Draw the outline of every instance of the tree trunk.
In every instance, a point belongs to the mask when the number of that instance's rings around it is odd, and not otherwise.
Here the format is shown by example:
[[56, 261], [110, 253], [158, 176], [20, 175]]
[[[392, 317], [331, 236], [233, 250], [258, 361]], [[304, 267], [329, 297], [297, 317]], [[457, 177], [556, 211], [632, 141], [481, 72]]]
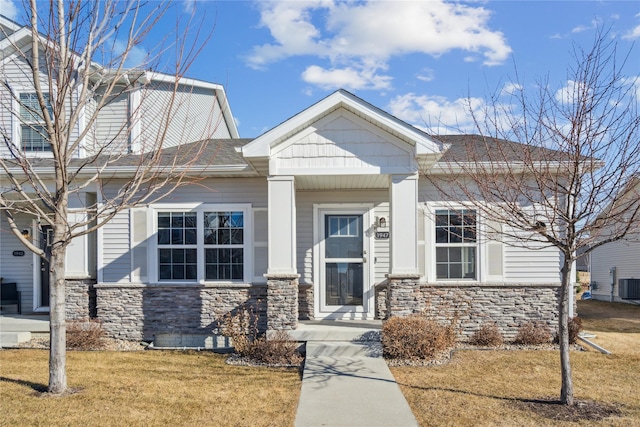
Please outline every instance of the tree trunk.
[[562, 282], [561, 291], [561, 297], [559, 314], [560, 318], [559, 325], [559, 334], [560, 354], [562, 383], [561, 388], [561, 403], [565, 405], [573, 405], [574, 401], [572, 375], [569, 350], [569, 332], [568, 328], [569, 298], [573, 298], [572, 291], [572, 284], [570, 275], [571, 269], [571, 264], [566, 261], [567, 258], [565, 254], [565, 259], [561, 273]]
[[50, 346], [49, 369], [49, 385], [48, 390], [50, 393], [61, 394], [67, 392], [66, 357], [66, 335], [65, 266], [66, 245], [60, 244], [63, 227], [60, 223], [56, 223], [54, 227], [54, 236], [50, 262]]

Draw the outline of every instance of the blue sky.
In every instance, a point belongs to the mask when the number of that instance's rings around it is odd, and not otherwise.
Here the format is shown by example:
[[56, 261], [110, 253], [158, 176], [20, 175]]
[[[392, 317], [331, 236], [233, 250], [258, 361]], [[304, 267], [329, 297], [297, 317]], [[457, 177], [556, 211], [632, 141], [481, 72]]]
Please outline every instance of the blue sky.
[[[640, 1], [476, 1], [451, 3], [438, 1], [300, 1], [270, 2], [189, 0], [177, 4], [159, 29], [161, 33], [172, 30], [174, 15], [194, 13], [205, 20], [205, 31], [213, 30], [212, 36], [188, 72], [190, 77], [224, 84], [241, 137], [256, 137], [339, 88], [347, 89], [369, 102], [416, 126], [439, 133], [471, 132], [473, 128], [462, 101], [470, 97], [479, 109], [485, 97], [496, 91], [507, 89], [517, 73], [525, 85], [533, 85], [538, 77], [549, 75], [551, 83], [559, 89], [567, 85], [567, 67], [571, 62], [570, 52], [574, 43], [588, 48], [593, 40], [596, 25], [611, 26], [611, 34], [623, 51], [640, 42]], [[640, 76], [640, 51], [636, 46], [627, 70], [631, 78]], [[0, 9], [6, 14], [11, 0], [0, 0]]]

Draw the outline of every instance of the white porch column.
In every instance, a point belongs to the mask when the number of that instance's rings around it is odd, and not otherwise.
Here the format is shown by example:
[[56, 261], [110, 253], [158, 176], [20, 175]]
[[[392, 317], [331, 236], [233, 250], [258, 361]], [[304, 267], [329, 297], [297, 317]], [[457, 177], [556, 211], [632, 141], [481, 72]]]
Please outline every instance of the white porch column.
[[419, 275], [418, 260], [418, 236], [417, 211], [418, 189], [418, 174], [409, 175], [391, 175], [390, 182], [390, 275]]
[[293, 176], [270, 176], [268, 180], [268, 275], [286, 275], [297, 274], [296, 261], [296, 214], [295, 191], [295, 181]]

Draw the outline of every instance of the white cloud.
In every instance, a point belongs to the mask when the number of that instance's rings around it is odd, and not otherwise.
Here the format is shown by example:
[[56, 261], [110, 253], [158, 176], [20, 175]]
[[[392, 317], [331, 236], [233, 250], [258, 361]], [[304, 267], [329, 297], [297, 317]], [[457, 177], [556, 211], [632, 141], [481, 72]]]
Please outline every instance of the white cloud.
[[640, 75], [636, 76], [632, 76], [625, 78], [621, 79], [621, 81], [622, 85], [626, 86], [630, 86], [632, 90], [632, 94], [631, 95], [635, 96], [636, 102], [640, 102]]
[[578, 33], [590, 30], [595, 29], [602, 24], [602, 19], [598, 17], [595, 18], [590, 21], [590, 24], [586, 25], [580, 25], [576, 27], [575, 27], [570, 31], [573, 33]]
[[505, 84], [501, 91], [502, 96], [503, 95], [513, 95], [523, 90], [523, 86], [519, 84], [511, 82]]
[[628, 40], [632, 40], [639, 39], [640, 37], [640, 24], [639, 24], [627, 32], [622, 36], [622, 38]]
[[316, 85], [325, 90], [329, 90], [341, 88], [358, 89], [390, 89], [392, 77], [376, 74], [376, 69], [363, 69], [357, 70], [349, 67], [340, 69], [333, 68], [328, 70], [312, 64], [302, 73], [302, 77], [305, 82]]
[[428, 82], [432, 81], [435, 77], [435, 73], [434, 70], [429, 68], [424, 68], [421, 73], [416, 76], [419, 80], [423, 81]]
[[189, 14], [193, 14], [195, 10], [197, 0], [183, 0], [183, 9], [185, 13]]
[[16, 19], [18, 15], [18, 10], [14, 3], [10, 0], [0, 0], [0, 13], [8, 18], [12, 20]]
[[361, 85], [367, 88], [380, 88], [390, 84], [389, 76], [377, 74], [387, 69], [389, 60], [395, 56], [417, 53], [438, 57], [451, 51], [458, 50], [465, 52], [468, 60], [483, 61], [485, 65], [496, 65], [505, 61], [511, 52], [503, 33], [489, 29], [490, 12], [481, 7], [441, 1], [405, 2], [380, 1], [346, 2], [335, 0], [317, 0], [313, 1], [259, 2], [261, 14], [260, 25], [270, 31], [273, 42], [254, 47], [246, 59], [249, 65], [255, 68], [263, 68], [269, 64], [290, 57], [307, 55], [328, 61], [329, 66], [314, 64], [306, 69], [303, 76], [307, 82], [323, 87], [335, 87], [335, 82], [343, 80], [351, 83], [351, 89]]
[[432, 134], [442, 134], [475, 133], [477, 129], [470, 111], [480, 120], [484, 117], [485, 102], [479, 98], [461, 98], [451, 101], [444, 97], [439, 96], [417, 95], [413, 93], [407, 94], [398, 96], [392, 99], [388, 107], [391, 114]]
[[[125, 68], [132, 68], [139, 67], [143, 68], [147, 66], [147, 62], [149, 61], [148, 52], [144, 48], [137, 46], [133, 46], [127, 54], [127, 57], [124, 64]], [[113, 51], [114, 55], [122, 55], [126, 48], [126, 43], [120, 40], [116, 40], [113, 46]]]

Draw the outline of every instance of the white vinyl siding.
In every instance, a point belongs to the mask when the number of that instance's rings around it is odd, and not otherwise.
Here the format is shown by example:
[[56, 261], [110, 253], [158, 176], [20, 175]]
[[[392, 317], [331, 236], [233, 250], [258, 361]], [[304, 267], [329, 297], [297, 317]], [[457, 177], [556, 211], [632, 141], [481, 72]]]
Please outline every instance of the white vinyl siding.
[[[34, 269], [33, 265], [34, 261], [34, 256], [10, 231], [8, 223], [4, 214], [0, 212], [0, 275], [4, 282], [15, 282], [21, 294], [22, 308], [22, 313], [27, 314], [33, 312], [33, 294], [34, 288], [33, 279]], [[19, 216], [16, 219], [21, 229], [27, 229], [31, 230], [31, 221], [26, 217]], [[13, 251], [24, 251], [24, 256], [13, 256]]]
[[555, 247], [549, 246], [542, 243], [530, 242], [527, 247], [522, 247], [522, 242], [510, 244], [507, 238], [503, 245], [504, 247], [504, 280], [513, 283], [558, 283], [560, 280], [560, 272], [561, 254]]
[[[498, 240], [489, 240], [480, 235], [481, 241], [479, 248], [478, 259], [479, 281], [484, 282], [537, 283], [558, 283], [560, 279], [560, 252], [552, 247], [544, 247], [540, 244], [528, 243], [528, 247], [524, 247], [522, 242], [510, 242], [504, 237], [502, 243]], [[419, 201], [421, 205], [427, 205], [433, 207], [449, 207], [462, 206], [463, 200], [442, 200], [442, 195], [432, 183], [424, 179], [419, 182]], [[433, 241], [433, 237], [428, 237], [426, 248], [426, 263], [427, 277], [435, 277], [435, 271], [431, 276], [429, 270], [435, 269], [435, 263], [429, 261], [433, 258], [428, 254], [434, 247], [428, 243]], [[433, 220], [427, 211], [426, 225], [428, 234]], [[479, 221], [481, 228], [485, 220], [481, 217]], [[488, 259], [493, 254], [496, 258]]]
[[102, 253], [103, 275], [104, 282], [128, 282], [131, 278], [131, 263], [130, 238], [130, 213], [128, 210], [119, 213], [103, 227], [102, 235], [103, 245]]
[[165, 131], [164, 123], [169, 123], [163, 145], [165, 148], [210, 138], [229, 138], [230, 134], [213, 89], [206, 89], [193, 86], [179, 85], [178, 90], [172, 103], [172, 99], [174, 95], [172, 83], [165, 83], [153, 82], [141, 90], [141, 105], [140, 109], [141, 125], [141, 135], [139, 143], [143, 151], [153, 149]]
[[596, 282], [597, 289], [591, 291], [599, 299], [609, 299], [611, 294], [611, 289], [610, 268], [616, 267], [614, 294], [614, 298], [619, 295], [618, 279], [640, 278], [640, 241], [618, 241], [595, 248], [591, 255], [591, 280]]
[[[148, 246], [147, 233], [152, 233], [152, 229], [147, 230], [151, 222], [139, 218], [139, 214], [134, 213], [132, 219], [129, 210], [120, 213], [103, 228], [103, 247], [102, 254], [103, 282], [126, 282], [131, 281], [135, 283], [148, 280], [149, 270], [154, 266], [147, 266]], [[196, 184], [183, 186], [163, 198], [161, 202], [164, 206], [175, 205], [177, 211], [179, 205], [199, 203], [208, 204], [249, 204], [259, 209], [265, 209], [267, 205], [267, 183], [265, 179], [253, 178], [220, 178], [200, 181]], [[256, 249], [257, 257], [257, 262], [263, 262], [261, 257], [266, 257], [266, 237], [260, 241], [261, 250]], [[125, 181], [119, 180], [111, 180], [106, 189], [107, 197], [115, 189], [123, 185]], [[135, 209], [146, 212], [147, 208], [140, 207]], [[260, 271], [255, 271], [254, 275], [261, 275]], [[266, 235], [266, 226], [262, 225], [263, 229]], [[266, 209], [263, 214], [266, 218]]]
[[354, 114], [345, 110], [338, 110], [322, 118], [308, 128], [289, 140], [274, 148], [273, 152], [278, 170], [287, 173], [298, 170], [305, 174], [305, 170], [315, 171], [318, 175], [339, 174], [341, 170], [367, 169], [372, 173], [406, 172], [413, 158], [408, 145]]
[[[120, 87], [116, 87], [114, 95], [112, 95], [98, 113], [98, 117], [94, 124], [94, 133], [93, 144], [88, 147], [90, 152], [96, 152], [102, 147], [108, 146], [108, 154], [128, 153], [129, 145], [128, 119], [129, 111], [129, 95], [126, 93], [118, 93], [123, 89]], [[103, 96], [99, 94], [96, 99], [95, 105], [93, 103], [92, 109], [101, 102]], [[88, 108], [87, 113], [91, 113]]]

